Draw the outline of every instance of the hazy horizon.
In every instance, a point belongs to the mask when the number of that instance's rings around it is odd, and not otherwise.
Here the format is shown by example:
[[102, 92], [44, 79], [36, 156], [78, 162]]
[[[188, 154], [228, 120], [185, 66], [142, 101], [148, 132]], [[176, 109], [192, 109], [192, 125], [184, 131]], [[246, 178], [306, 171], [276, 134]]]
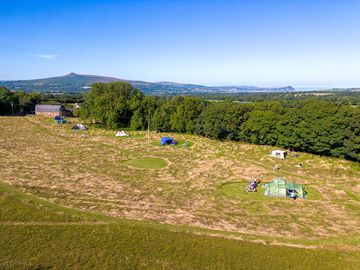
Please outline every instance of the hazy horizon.
[[[196, 84], [205, 86], [216, 87], [233, 87], [246, 86], [269, 87], [278, 87], [291, 86], [295, 88], [297, 90], [325, 90], [335, 88], [360, 88], [360, 84], [358, 85], [303, 85], [289, 84], [277, 85], [273, 84], [265, 85], [259, 85], [254, 83], [242, 84], [235, 85], [233, 84], [216, 84], [196, 83], [180, 82], [164, 80], [160, 80], [162, 81], [146, 81], [148, 82], [152, 83], [167, 82], [183, 84]], [[81, 74], [74, 72], [70, 72], [68, 73], [63, 75], [37, 78], [21, 79], [24, 80], [30, 80], [45, 79], [53, 77], [57, 77], [69, 75], [71, 73], [73, 73], [79, 75], [85, 75], [107, 77], [112, 77], [120, 79], [128, 80], [133, 81], [145, 81], [140, 79], [119, 78], [115, 76], [111, 76], [102, 74]], [[0, 81], [18, 81], [16, 80], [2, 80], [0, 77]]]

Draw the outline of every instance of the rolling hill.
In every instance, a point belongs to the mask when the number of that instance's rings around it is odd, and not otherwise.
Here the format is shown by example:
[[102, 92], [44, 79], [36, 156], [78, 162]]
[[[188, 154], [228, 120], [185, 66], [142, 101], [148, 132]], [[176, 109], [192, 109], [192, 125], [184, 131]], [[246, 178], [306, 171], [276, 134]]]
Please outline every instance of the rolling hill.
[[128, 80], [111, 77], [100, 76], [96, 75], [82, 75], [74, 73], [70, 73], [64, 76], [30, 80], [0, 81], [0, 86], [4, 86], [12, 90], [22, 90], [30, 92], [34, 91], [71, 92], [79, 92], [86, 91], [94, 82], [102, 82], [106, 83], [111, 82], [122, 81], [130, 83], [133, 87], [138, 88], [147, 94], [163, 95], [201, 93], [226, 93], [249, 92], [273, 92], [292, 91], [296, 90], [292, 86], [278, 87], [267, 87], [245, 86], [208, 86], [192, 84], [186, 84], [170, 82], [149, 82], [133, 80]]

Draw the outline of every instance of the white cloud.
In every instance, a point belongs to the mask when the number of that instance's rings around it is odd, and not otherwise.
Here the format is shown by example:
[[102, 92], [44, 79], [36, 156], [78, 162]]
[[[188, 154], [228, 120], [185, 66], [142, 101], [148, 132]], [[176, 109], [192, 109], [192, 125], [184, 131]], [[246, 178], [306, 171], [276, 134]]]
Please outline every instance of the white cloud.
[[36, 54], [35, 56], [39, 58], [50, 60], [57, 58], [58, 58], [59, 55], [55, 54]]

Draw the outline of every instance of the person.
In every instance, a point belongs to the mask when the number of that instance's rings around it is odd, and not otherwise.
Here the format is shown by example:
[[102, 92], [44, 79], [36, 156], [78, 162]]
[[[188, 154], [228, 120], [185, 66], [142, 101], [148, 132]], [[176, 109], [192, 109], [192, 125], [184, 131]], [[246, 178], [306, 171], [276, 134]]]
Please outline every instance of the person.
[[255, 179], [252, 181], [251, 182], [249, 186], [250, 190], [254, 192], [258, 191], [257, 190], [257, 188], [258, 182], [256, 176]]
[[294, 202], [297, 198], [297, 194], [296, 190], [291, 190], [290, 193], [290, 198], [294, 200]]
[[274, 166], [274, 170], [277, 171], [279, 170], [279, 166], [277, 164]]

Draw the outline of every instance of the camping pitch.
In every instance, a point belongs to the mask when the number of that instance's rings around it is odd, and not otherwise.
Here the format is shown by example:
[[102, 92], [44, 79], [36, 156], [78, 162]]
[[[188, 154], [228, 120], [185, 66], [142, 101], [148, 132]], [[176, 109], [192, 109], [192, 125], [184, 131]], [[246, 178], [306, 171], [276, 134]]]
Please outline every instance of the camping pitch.
[[126, 137], [130, 135], [128, 134], [124, 131], [117, 131], [115, 135], [117, 137]]
[[66, 123], [66, 120], [61, 117], [60, 115], [56, 116], [55, 115], [54, 119], [57, 124], [62, 124]]
[[87, 127], [85, 125], [81, 124], [77, 124], [73, 125], [72, 129], [75, 130], [87, 130]]
[[273, 150], [271, 153], [271, 157], [275, 157], [283, 159], [285, 159], [287, 155], [287, 152], [286, 151], [278, 150]]
[[289, 197], [291, 192], [294, 191], [296, 192], [298, 198], [307, 198], [307, 192], [305, 188], [301, 185], [289, 182], [283, 179], [277, 178], [271, 181], [271, 182], [266, 184], [265, 187], [264, 195], [267, 196]]
[[176, 145], [177, 143], [175, 140], [169, 137], [162, 137], [160, 140], [160, 144], [163, 145], [171, 144], [172, 145]]

